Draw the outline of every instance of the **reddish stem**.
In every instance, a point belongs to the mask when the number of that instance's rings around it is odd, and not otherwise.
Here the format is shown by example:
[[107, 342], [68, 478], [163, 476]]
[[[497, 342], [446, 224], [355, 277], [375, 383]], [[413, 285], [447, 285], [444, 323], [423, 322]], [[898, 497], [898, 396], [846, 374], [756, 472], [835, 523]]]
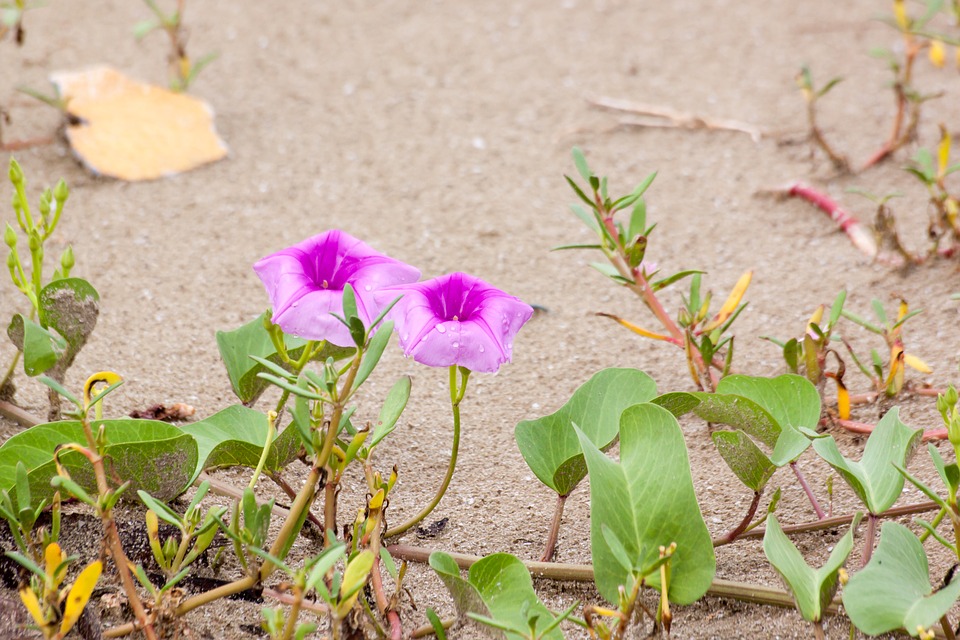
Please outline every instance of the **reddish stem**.
[[867, 525], [864, 543], [863, 562], [862, 566], [865, 567], [869, 562], [872, 556], [876, 533], [876, 526], [878, 518], [875, 514], [869, 512], [867, 519]]
[[553, 559], [555, 550], [565, 502], [567, 495], [558, 495], [558, 498], [545, 545], [545, 549], [541, 559], [542, 562], [549, 562]]
[[[849, 420], [840, 419], [836, 419], [835, 423], [848, 431], [861, 434], [871, 434], [876, 427], [876, 425]], [[923, 431], [922, 441], [943, 440], [948, 439], [948, 434], [945, 428]]]
[[795, 461], [789, 463], [791, 468], [794, 472], [800, 484], [807, 496], [819, 520], [826, 518], [826, 514], [822, 509], [819, 504], [804, 476], [797, 465]]
[[841, 230], [845, 232], [853, 245], [870, 258], [876, 258], [878, 251], [876, 241], [871, 231], [864, 226], [854, 215], [844, 209], [828, 195], [800, 182], [793, 182], [781, 192], [788, 196], [800, 198], [812, 204], [828, 214]]
[[713, 542], [714, 546], [720, 546], [731, 543], [741, 535], [749, 525], [755, 515], [762, 495], [762, 491], [756, 491], [752, 502], [747, 513], [740, 523], [733, 529], [719, 539]]

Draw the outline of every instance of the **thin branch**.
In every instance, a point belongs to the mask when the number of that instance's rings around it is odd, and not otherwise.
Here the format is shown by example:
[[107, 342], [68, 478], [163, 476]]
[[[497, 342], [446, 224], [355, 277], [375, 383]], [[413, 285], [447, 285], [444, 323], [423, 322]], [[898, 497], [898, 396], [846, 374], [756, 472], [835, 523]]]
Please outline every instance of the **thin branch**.
[[[714, 578], [706, 595], [734, 599], [744, 602], [773, 605], [793, 609], [795, 605], [791, 595], [781, 589]], [[594, 581], [593, 566], [583, 565], [524, 561], [524, 564], [533, 576], [561, 581], [590, 582]], [[416, 562], [426, 562], [433, 550], [407, 545], [390, 545], [388, 549], [393, 557]], [[480, 556], [447, 552], [460, 568], [467, 569], [474, 563], [480, 560]], [[833, 615], [838, 613], [840, 602], [836, 599], [827, 608], [826, 612]]]
[[748, 134], [755, 142], [759, 142], [767, 132], [753, 124], [731, 119], [719, 119], [644, 103], [638, 103], [623, 99], [603, 96], [587, 97], [588, 103], [601, 108], [633, 114], [642, 117], [633, 119], [621, 119], [621, 125], [651, 127], [732, 131]]

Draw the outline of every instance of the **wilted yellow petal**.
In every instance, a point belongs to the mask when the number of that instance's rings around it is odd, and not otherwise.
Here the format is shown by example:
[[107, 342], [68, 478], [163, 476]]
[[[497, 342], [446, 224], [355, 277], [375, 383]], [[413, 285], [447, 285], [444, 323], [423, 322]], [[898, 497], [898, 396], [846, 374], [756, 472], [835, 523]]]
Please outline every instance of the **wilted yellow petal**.
[[61, 635], [66, 635], [77, 621], [90, 598], [102, 571], [102, 564], [99, 560], [90, 564], [80, 573], [69, 591], [65, 604], [63, 617], [61, 621], [60, 630]]
[[621, 325], [640, 335], [651, 339], [667, 341], [672, 340], [669, 336], [653, 333], [615, 315], [604, 313], [598, 313], [598, 315], [612, 319]]
[[101, 371], [90, 376], [86, 381], [84, 387], [84, 405], [89, 406], [95, 386], [99, 384], [111, 385], [121, 381], [121, 377], [114, 372], [106, 371]]
[[131, 181], [156, 179], [176, 174], [222, 158], [227, 155], [226, 145], [218, 136], [213, 123], [213, 112], [209, 105], [197, 98], [133, 80], [110, 67], [97, 67], [88, 70], [53, 74], [52, 80], [67, 103], [67, 110], [75, 123], [67, 126], [66, 136], [76, 155], [94, 173]]
[[752, 271], [746, 271], [740, 278], [734, 287], [729, 296], [720, 310], [708, 324], [703, 327], [703, 332], [708, 332], [722, 325], [736, 310], [752, 279]]
[[922, 360], [910, 354], [904, 354], [903, 360], [905, 364], [915, 370], [925, 374], [929, 374], [933, 372], [931, 368]]
[[930, 62], [937, 68], [942, 68], [945, 66], [946, 56], [946, 48], [943, 42], [937, 40], [933, 40], [930, 45], [928, 53]]
[[24, 605], [37, 625], [43, 630], [46, 624], [40, 604], [39, 600], [33, 590], [28, 586], [20, 589], [19, 594]]

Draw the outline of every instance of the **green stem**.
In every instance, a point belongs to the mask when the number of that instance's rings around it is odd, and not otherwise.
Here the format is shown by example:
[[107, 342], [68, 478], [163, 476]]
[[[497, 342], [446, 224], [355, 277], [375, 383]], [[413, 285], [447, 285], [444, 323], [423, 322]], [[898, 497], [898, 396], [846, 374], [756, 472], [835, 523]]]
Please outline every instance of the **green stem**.
[[[254, 489], [258, 480], [264, 469], [276, 432], [277, 411], [268, 412], [268, 429], [261, 455], [256, 468], [252, 476], [248, 485], [250, 489]], [[290, 395], [286, 391], [285, 395]]]
[[457, 461], [461, 429], [460, 412], [459, 407], [464, 396], [470, 371], [466, 369], [460, 368], [461, 380], [460, 384], [456, 383], [458, 367], [453, 364], [450, 368], [449, 381], [450, 385], [450, 396], [453, 415], [453, 440], [450, 460], [446, 474], [440, 487], [431, 502], [416, 515], [408, 521], [396, 527], [387, 530], [383, 538], [400, 535], [419, 523], [431, 513], [439, 503], [444, 495], [451, 481]]
[[[712, 584], [705, 594], [710, 596], [735, 599], [744, 602], [773, 605], [788, 608], [794, 608], [795, 604], [791, 595], [784, 590], [775, 588], [714, 578]], [[582, 565], [525, 561], [523, 562], [534, 578], [546, 578], [559, 581], [582, 582], [592, 582], [594, 577], [593, 565]], [[396, 559], [418, 562], [426, 562], [433, 550], [407, 545], [394, 544], [387, 547], [391, 555]], [[467, 569], [482, 557], [452, 552], [447, 552], [460, 568]], [[825, 614], [837, 615], [840, 603], [838, 598], [827, 605]]]
[[22, 351], [17, 351], [14, 356], [3, 379], [0, 383], [0, 392], [9, 385], [16, 370], [17, 365], [22, 354]]

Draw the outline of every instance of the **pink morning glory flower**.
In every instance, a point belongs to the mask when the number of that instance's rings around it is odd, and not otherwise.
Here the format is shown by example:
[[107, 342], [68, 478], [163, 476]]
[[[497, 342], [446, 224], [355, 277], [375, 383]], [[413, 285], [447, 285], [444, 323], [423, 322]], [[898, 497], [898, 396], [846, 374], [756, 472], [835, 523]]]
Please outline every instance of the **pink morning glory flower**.
[[448, 366], [457, 365], [476, 372], [496, 372], [502, 363], [511, 361], [513, 338], [534, 311], [529, 305], [473, 276], [463, 273], [454, 273], [422, 282], [386, 288], [376, 294], [382, 305], [388, 303], [399, 293], [404, 296], [391, 311], [390, 316], [400, 337], [400, 344], [406, 354], [420, 363], [432, 366]]
[[377, 252], [363, 242], [342, 231], [330, 230], [259, 260], [253, 267], [266, 288], [273, 310], [272, 322], [279, 325], [287, 334], [312, 340], [326, 340], [338, 346], [354, 346], [353, 341], [347, 328], [331, 314], [343, 315], [342, 299], [344, 286], [349, 283], [355, 291], [359, 316], [368, 327], [382, 309], [373, 297], [373, 292], [384, 287], [416, 282], [420, 274], [416, 268]]

